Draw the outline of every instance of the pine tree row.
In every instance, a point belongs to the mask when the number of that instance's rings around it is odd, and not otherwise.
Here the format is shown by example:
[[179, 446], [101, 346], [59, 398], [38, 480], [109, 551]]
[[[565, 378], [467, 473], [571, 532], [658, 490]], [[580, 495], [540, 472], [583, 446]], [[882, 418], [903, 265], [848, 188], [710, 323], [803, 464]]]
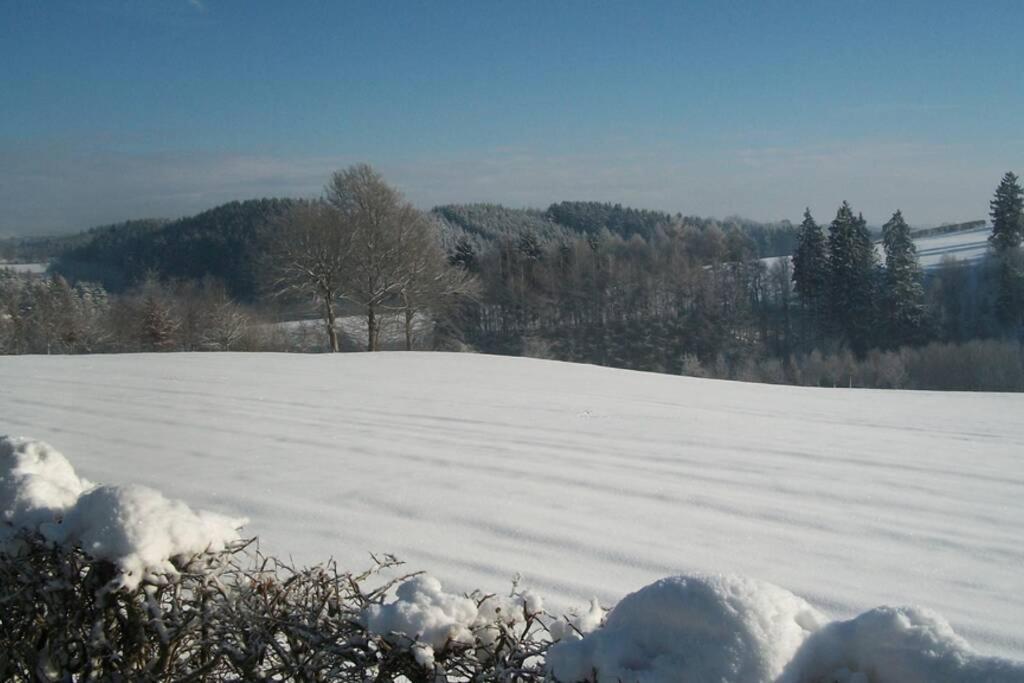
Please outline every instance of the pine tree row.
[[880, 263], [873, 240], [862, 215], [856, 215], [845, 201], [840, 207], [826, 234], [807, 209], [798, 234], [798, 245], [793, 257], [792, 279], [807, 321], [803, 335], [810, 346], [820, 346], [825, 339], [833, 338], [845, 343], [858, 354], [877, 346], [895, 347], [919, 343], [924, 335], [926, 323], [923, 279], [909, 227], [900, 211], [895, 212], [883, 228], [881, 243], [885, 254], [884, 265]]

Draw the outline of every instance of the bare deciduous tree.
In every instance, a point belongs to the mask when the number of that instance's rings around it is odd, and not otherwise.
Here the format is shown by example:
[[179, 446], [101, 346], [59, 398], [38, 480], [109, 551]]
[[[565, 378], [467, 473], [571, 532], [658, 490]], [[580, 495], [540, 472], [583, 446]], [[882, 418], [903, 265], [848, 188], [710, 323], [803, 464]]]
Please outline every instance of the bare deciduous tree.
[[272, 232], [267, 271], [272, 292], [284, 296], [310, 297], [320, 306], [328, 338], [329, 349], [333, 352], [340, 351], [336, 325], [336, 305], [344, 290], [343, 285], [352, 243], [353, 233], [340, 212], [322, 201], [300, 202], [277, 221]]
[[436, 257], [443, 264], [444, 259], [437, 245], [438, 239], [431, 223], [368, 165], [360, 164], [335, 173], [326, 187], [326, 199], [338, 212], [351, 237], [343, 297], [364, 311], [367, 322], [367, 349], [372, 352], [380, 348], [380, 316], [382, 312], [404, 310], [403, 292], [413, 296], [414, 284], [427, 261]]
[[368, 165], [361, 164], [334, 173], [326, 188], [327, 201], [338, 211], [351, 235], [351, 250], [346, 281], [345, 298], [364, 310], [367, 320], [367, 349], [373, 351], [379, 348], [380, 327], [378, 317], [381, 310], [400, 290], [406, 276], [406, 246], [403, 242], [416, 218], [416, 211]]
[[479, 293], [479, 283], [475, 276], [463, 268], [451, 265], [441, 248], [437, 227], [428, 223], [418, 235], [420, 243], [410, 251], [408, 265], [408, 277], [399, 294], [399, 301], [404, 319], [404, 331], [406, 350], [413, 350], [413, 324], [416, 314], [429, 311], [436, 317], [445, 315], [461, 298], [474, 297]]
[[362, 163], [334, 173], [325, 189], [325, 201], [301, 203], [281, 219], [273, 233], [268, 270], [276, 294], [311, 296], [320, 304], [332, 351], [339, 350], [335, 322], [337, 301], [344, 300], [361, 309], [366, 317], [368, 351], [380, 350], [381, 315], [401, 313], [405, 316], [406, 346], [412, 346], [412, 324], [416, 314], [425, 310], [438, 311], [457, 295], [472, 293], [472, 277], [449, 265], [442, 250], [436, 225], [414, 207], [369, 166]]

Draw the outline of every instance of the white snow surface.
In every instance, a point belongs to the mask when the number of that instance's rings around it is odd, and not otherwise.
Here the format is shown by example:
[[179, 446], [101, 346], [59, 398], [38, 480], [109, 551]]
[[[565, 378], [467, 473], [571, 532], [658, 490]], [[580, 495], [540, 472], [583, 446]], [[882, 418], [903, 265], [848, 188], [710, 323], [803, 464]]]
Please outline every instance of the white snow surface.
[[134, 588], [144, 579], [159, 580], [159, 575], [176, 573], [172, 558], [190, 558], [207, 550], [218, 551], [238, 538], [238, 530], [246, 521], [203, 511], [193, 512], [184, 502], [166, 499], [160, 492], [141, 485], [96, 486], [78, 477], [68, 460], [48, 444], [19, 437], [0, 436], [0, 517], [5, 523], [0, 529], [0, 542], [5, 550], [16, 550], [11, 541], [16, 529], [30, 529], [39, 532], [52, 542], [78, 546], [94, 558], [114, 562], [120, 570], [116, 585]]
[[[246, 515], [265, 549], [307, 564], [333, 556], [345, 567], [364, 568], [370, 551], [391, 552], [435, 576], [454, 594], [477, 588], [500, 592], [517, 571], [556, 613], [597, 597], [606, 606], [662, 576], [734, 573], [783, 586], [832, 618], [848, 619], [880, 605], [923, 605], [938, 612], [979, 652], [1024, 660], [1024, 395], [800, 388], [705, 380], [527, 359], [454, 354], [389, 353], [326, 355], [200, 354], [0, 358], [0, 432], [34, 435], [69, 453], [82, 476], [116, 485], [137, 482], [231, 517]], [[866, 659], [840, 663], [824, 658], [820, 666], [846, 667], [854, 683]]]

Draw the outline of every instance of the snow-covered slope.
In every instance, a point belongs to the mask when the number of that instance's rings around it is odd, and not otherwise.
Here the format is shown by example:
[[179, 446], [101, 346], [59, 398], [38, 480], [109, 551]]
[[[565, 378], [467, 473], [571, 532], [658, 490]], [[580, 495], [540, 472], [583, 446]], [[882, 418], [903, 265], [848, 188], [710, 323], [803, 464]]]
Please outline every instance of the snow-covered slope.
[[594, 593], [608, 604], [661, 576], [694, 571], [739, 573], [784, 586], [835, 617], [848, 617], [881, 604], [918, 604], [940, 611], [962, 635], [984, 652], [1024, 658], [1024, 396], [796, 388], [702, 380], [524, 359], [468, 355], [393, 353], [328, 355], [202, 354], [0, 358], [0, 431], [45, 439], [68, 455], [79, 474], [94, 481], [147, 484], [194, 506], [252, 519], [248, 528], [272, 551], [309, 563], [332, 555], [350, 567], [364, 566], [369, 551], [390, 551], [456, 588], [501, 589], [515, 572], [556, 605], [582, 604]]
[[971, 262], [981, 261], [988, 252], [989, 246], [988, 239], [992, 232], [991, 228], [985, 227], [978, 229], [922, 237], [914, 240], [921, 266], [926, 269], [938, 267], [944, 258], [949, 257], [962, 261]]
[[[988, 239], [992, 232], [990, 227], [919, 237], [914, 239], [920, 265], [925, 270], [931, 270], [940, 266], [946, 257], [969, 263], [975, 263], [982, 260], [988, 254], [989, 246]], [[881, 242], [875, 242], [875, 248], [879, 261], [884, 263], [885, 253]], [[768, 267], [785, 258], [792, 257], [767, 257], [760, 260]]]

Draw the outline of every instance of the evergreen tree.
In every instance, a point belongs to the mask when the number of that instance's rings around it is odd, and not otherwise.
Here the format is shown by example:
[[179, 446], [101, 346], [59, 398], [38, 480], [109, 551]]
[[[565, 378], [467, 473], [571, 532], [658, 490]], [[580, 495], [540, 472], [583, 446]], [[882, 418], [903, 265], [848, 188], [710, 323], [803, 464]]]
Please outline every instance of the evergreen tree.
[[1014, 173], [1008, 171], [1001, 181], [990, 204], [990, 215], [992, 219], [993, 229], [989, 240], [996, 252], [1000, 254], [1020, 246], [1024, 235], [1024, 193]]
[[921, 342], [926, 321], [922, 275], [909, 227], [903, 217], [901, 211], [897, 211], [883, 227], [883, 244], [885, 251], [885, 290], [883, 299], [885, 308], [887, 343], [894, 347]]
[[533, 261], [539, 261], [543, 256], [543, 248], [536, 234], [531, 231], [525, 231], [519, 237], [516, 247], [520, 254], [527, 259]]
[[995, 266], [998, 288], [996, 307], [999, 320], [1011, 334], [1018, 332], [1024, 310], [1024, 257], [1020, 248], [1024, 231], [1024, 193], [1014, 173], [1008, 172], [1001, 181], [990, 204], [993, 229], [989, 239], [995, 253]]
[[875, 324], [876, 256], [869, 232], [862, 216], [855, 217], [848, 203], [844, 201], [830, 227], [828, 241], [829, 285], [828, 290], [829, 316], [833, 331], [847, 342], [856, 353], [861, 354], [871, 346]]
[[465, 270], [471, 272], [477, 272], [478, 268], [477, 256], [474, 248], [471, 242], [465, 237], [460, 237], [456, 243], [454, 251], [449, 257], [450, 264], [460, 267]]
[[797, 237], [797, 247], [792, 257], [793, 263], [792, 279], [801, 304], [809, 314], [814, 326], [820, 328], [823, 308], [827, 293], [829, 269], [826, 239], [822, 228], [814, 220], [808, 208], [805, 212]]

